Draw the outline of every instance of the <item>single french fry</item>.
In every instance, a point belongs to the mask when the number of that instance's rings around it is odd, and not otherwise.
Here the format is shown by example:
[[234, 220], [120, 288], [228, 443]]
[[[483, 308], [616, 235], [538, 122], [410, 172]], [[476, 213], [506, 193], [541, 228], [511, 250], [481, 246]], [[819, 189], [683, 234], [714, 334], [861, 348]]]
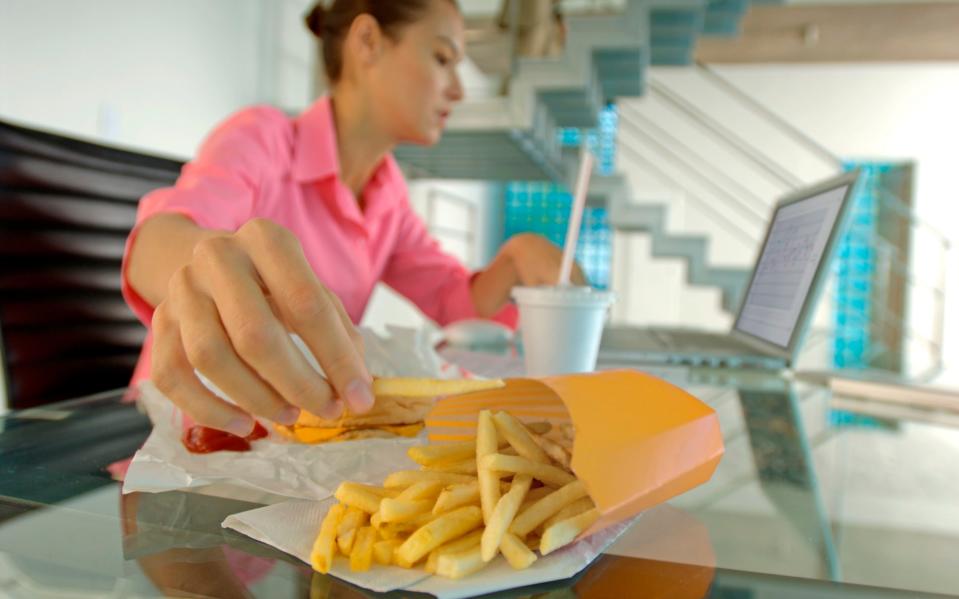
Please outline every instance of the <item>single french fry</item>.
[[509, 530], [521, 538], [525, 536], [548, 518], [562, 509], [567, 505], [587, 495], [586, 487], [580, 480], [576, 480], [537, 501], [516, 516]]
[[472, 456], [464, 460], [445, 462], [441, 462], [433, 464], [429, 466], [424, 466], [425, 470], [440, 472], [445, 472], [476, 475], [477, 471], [477, 463], [474, 457]]
[[536, 462], [522, 457], [499, 454], [490, 454], [480, 459], [479, 465], [480, 469], [487, 468], [493, 471], [509, 472], [527, 474], [547, 484], [559, 486], [568, 484], [576, 480], [573, 475], [558, 467], [548, 464]]
[[422, 481], [438, 481], [445, 485], [471, 482], [477, 478], [469, 475], [444, 472], [437, 472], [425, 470], [404, 470], [394, 472], [387, 476], [384, 482], [384, 486], [388, 488], [405, 488]]
[[571, 467], [571, 457], [568, 451], [561, 445], [541, 435], [533, 435], [532, 437], [535, 443], [555, 462], [568, 471]]
[[499, 549], [503, 536], [507, 531], [515, 516], [532, 482], [532, 476], [521, 474], [516, 476], [509, 492], [502, 496], [494, 509], [482, 535], [481, 550], [481, 557], [484, 562], [489, 562], [495, 557]]
[[418, 464], [425, 466], [446, 462], [457, 461], [474, 457], [476, 449], [476, 445], [475, 441], [465, 441], [452, 443], [423, 445], [410, 447], [407, 451], [409, 457]]
[[531, 434], [540, 435], [548, 433], [554, 426], [548, 421], [534, 421], [532, 422], [528, 422], [522, 423], [523, 425]]
[[337, 545], [341, 553], [345, 556], [350, 556], [355, 540], [357, 528], [352, 528], [337, 536]]
[[[426, 467], [475, 458], [476, 452], [476, 439], [468, 441], [431, 444], [410, 447], [407, 451], [408, 456], [416, 463]], [[498, 439], [498, 448], [505, 448], [507, 444], [506, 439]]]
[[498, 438], [492, 415], [489, 410], [481, 410], [478, 416], [476, 454], [481, 505], [484, 522], [488, 522], [494, 508], [500, 497], [499, 476], [495, 473], [493, 468], [484, 465], [484, 460], [491, 455], [495, 455], [498, 448]]
[[382, 540], [392, 540], [397, 539], [404, 540], [418, 527], [416, 527], [410, 523], [383, 523], [377, 531]]
[[482, 528], [457, 539], [449, 542], [435, 549], [429, 553], [424, 569], [430, 573], [435, 574], [438, 559], [440, 555], [448, 553], [455, 553], [469, 549], [479, 545], [481, 541], [482, 533]]
[[594, 508], [573, 517], [556, 523], [544, 531], [540, 545], [540, 552], [544, 556], [574, 540], [577, 536], [592, 525], [599, 517], [599, 511]]
[[352, 482], [343, 482], [338, 487], [334, 495], [339, 502], [351, 507], [359, 509], [369, 514], [377, 512], [379, 508], [379, 504], [383, 497], [364, 487]]
[[390, 489], [382, 487], [360, 483], [351, 482], [350, 485], [355, 488], [364, 490], [381, 497], [396, 497], [403, 491], [400, 489], [392, 488]]
[[472, 504], [479, 504], [480, 499], [479, 484], [478, 480], [468, 483], [447, 486], [438, 496], [432, 511], [433, 514], [439, 514], [463, 505]]
[[432, 514], [431, 511], [427, 511], [416, 516], [413, 519], [406, 523], [400, 523], [403, 525], [408, 525], [413, 527], [413, 531], [435, 520], [438, 516]]
[[393, 538], [395, 539], [392, 539], [376, 541], [373, 546], [373, 557], [376, 563], [383, 565], [390, 565], [393, 561], [394, 550], [402, 543], [402, 540]]
[[572, 453], [573, 445], [573, 435], [568, 431], [572, 430], [564, 425], [559, 426], [561, 427], [556, 427], [542, 436], [558, 444], [565, 449], [568, 453]]
[[338, 503], [330, 507], [322, 523], [311, 552], [311, 564], [314, 570], [323, 573], [328, 573], [337, 548], [336, 541], [336, 532], [340, 521], [346, 513], [346, 507]]
[[476, 572], [480, 570], [488, 564], [482, 560], [480, 547], [476, 547], [457, 553], [449, 553], [438, 556], [436, 574], [453, 579], [459, 579]]
[[406, 500], [385, 498], [381, 501], [379, 513], [381, 522], [384, 523], [407, 522], [412, 520], [417, 516], [424, 513], [430, 513], [434, 504], [434, 500]]
[[353, 506], [348, 506], [345, 513], [339, 523], [336, 530], [338, 536], [345, 534], [349, 530], [361, 527], [367, 523], [368, 514], [361, 509]]
[[445, 485], [441, 481], [431, 480], [424, 480], [409, 486], [396, 496], [396, 499], [405, 500], [435, 500]]
[[572, 517], [594, 508], [595, 505], [592, 499], [588, 497], [583, 497], [571, 503], [543, 522], [542, 527], [545, 529], [558, 522]]
[[502, 388], [506, 384], [500, 379], [444, 379], [389, 377], [382, 377], [373, 379], [372, 388], [374, 396], [415, 397], [434, 397], [464, 394], [478, 391]]
[[530, 566], [537, 558], [536, 554], [521, 540], [513, 534], [506, 532], [503, 537], [500, 546], [500, 550], [510, 565], [515, 569], [524, 569]]
[[494, 423], [500, 436], [505, 438], [510, 445], [524, 458], [537, 462], [549, 464], [550, 460], [547, 454], [536, 443], [521, 422], [506, 412], [500, 411], [493, 416]]
[[451, 540], [468, 533], [482, 524], [482, 511], [477, 506], [464, 506], [439, 516], [427, 524], [416, 530], [397, 550], [397, 555], [403, 562], [414, 563], [437, 547]]
[[356, 535], [356, 539], [350, 555], [350, 567], [351, 571], [368, 571], [371, 565], [372, 561], [373, 548], [376, 537], [376, 532], [371, 526], [365, 526], [358, 529]]
[[531, 488], [524, 500], [524, 505], [530, 502], [536, 501], [557, 490], [557, 487], [551, 486], [541, 486], [539, 487]]

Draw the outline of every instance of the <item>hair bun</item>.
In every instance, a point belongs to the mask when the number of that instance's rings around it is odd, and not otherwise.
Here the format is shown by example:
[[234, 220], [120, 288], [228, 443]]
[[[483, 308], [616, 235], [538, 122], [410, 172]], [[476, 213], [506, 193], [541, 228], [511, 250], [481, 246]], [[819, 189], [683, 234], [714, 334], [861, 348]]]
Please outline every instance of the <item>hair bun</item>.
[[324, 24], [326, 13], [321, 1], [317, 1], [312, 8], [303, 19], [308, 29], [318, 38], [322, 38]]

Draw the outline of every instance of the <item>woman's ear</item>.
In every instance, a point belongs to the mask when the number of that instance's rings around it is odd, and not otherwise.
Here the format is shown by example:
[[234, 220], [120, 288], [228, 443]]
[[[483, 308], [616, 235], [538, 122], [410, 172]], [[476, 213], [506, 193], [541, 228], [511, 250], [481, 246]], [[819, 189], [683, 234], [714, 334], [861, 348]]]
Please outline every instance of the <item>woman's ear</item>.
[[365, 13], [356, 17], [350, 27], [345, 45], [349, 49], [349, 53], [358, 60], [358, 66], [368, 66], [373, 64], [381, 54], [384, 41], [384, 36], [378, 22], [370, 15]]

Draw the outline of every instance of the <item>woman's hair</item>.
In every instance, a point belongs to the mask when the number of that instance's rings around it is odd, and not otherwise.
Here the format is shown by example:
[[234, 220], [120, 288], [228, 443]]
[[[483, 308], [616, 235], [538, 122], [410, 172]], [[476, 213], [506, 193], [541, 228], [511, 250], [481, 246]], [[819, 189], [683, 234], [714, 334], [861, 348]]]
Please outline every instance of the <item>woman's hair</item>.
[[[327, 8], [323, 6], [326, 2], [319, 0], [305, 16], [305, 22], [309, 30], [323, 42], [323, 56], [325, 73], [331, 82], [337, 81], [342, 74], [343, 62], [342, 50], [344, 40], [355, 18], [362, 14], [369, 14], [374, 18], [387, 36], [394, 40], [398, 39], [400, 31], [403, 27], [416, 21], [428, 12], [432, 0], [333, 0], [332, 5]], [[448, 0], [452, 4], [456, 6], [455, 0]]]

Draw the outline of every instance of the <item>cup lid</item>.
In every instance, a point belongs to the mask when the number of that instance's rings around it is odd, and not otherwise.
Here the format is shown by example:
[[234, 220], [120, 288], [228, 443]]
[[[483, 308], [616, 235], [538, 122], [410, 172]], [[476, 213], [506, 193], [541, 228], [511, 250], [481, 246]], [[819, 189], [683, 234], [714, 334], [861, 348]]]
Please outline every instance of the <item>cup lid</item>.
[[547, 286], [525, 287], [519, 286], [513, 288], [511, 294], [518, 304], [551, 306], [582, 307], [590, 306], [599, 307], [606, 307], [614, 302], [615, 296], [614, 292], [599, 290], [584, 286]]

